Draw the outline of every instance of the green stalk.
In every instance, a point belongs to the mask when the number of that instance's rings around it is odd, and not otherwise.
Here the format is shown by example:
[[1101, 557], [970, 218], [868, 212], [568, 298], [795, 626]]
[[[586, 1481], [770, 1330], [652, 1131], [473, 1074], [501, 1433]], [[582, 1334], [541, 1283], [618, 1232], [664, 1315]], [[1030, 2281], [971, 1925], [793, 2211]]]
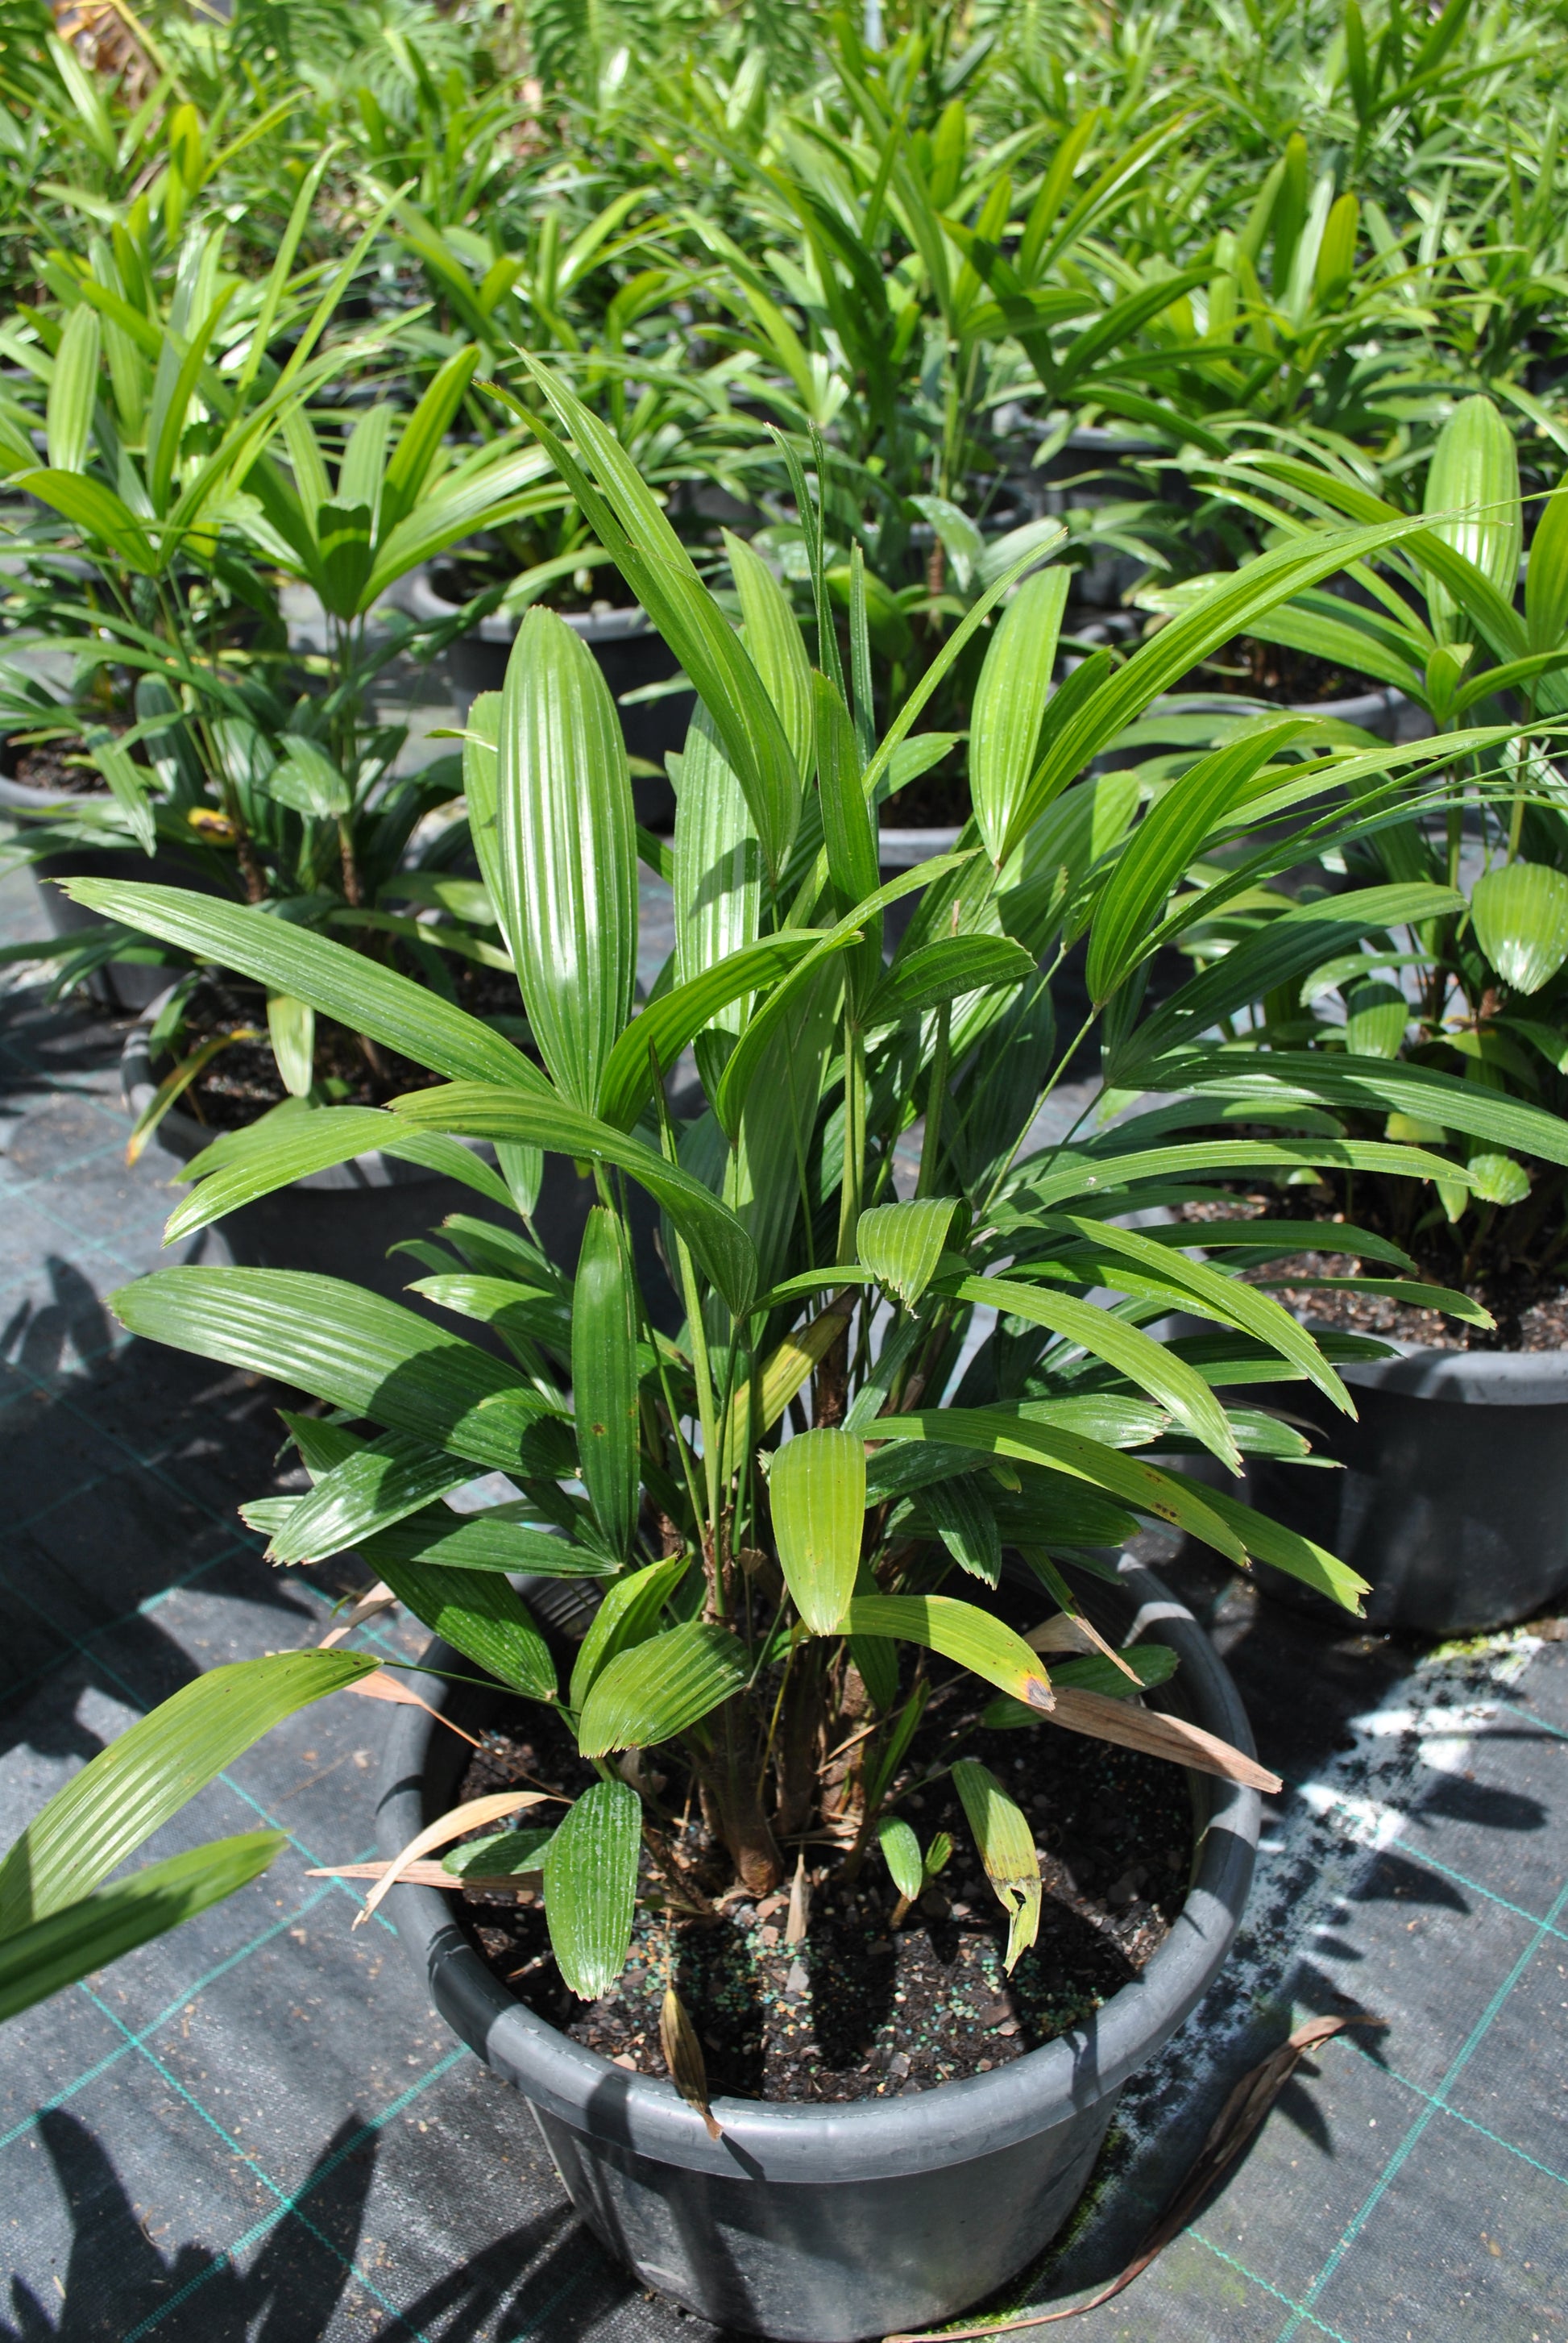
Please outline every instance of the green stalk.
[[856, 1232], [860, 1212], [864, 1173], [867, 1102], [864, 1040], [859, 1028], [846, 1018], [844, 1031], [845, 1051], [845, 1107], [840, 1212], [836, 1260], [842, 1264], [856, 1259]]
[[935, 1046], [927, 1098], [926, 1113], [920, 1165], [915, 1193], [917, 1199], [927, 1198], [934, 1190], [940, 1156], [940, 1136], [950, 1066], [950, 1002], [943, 1002], [939, 1009]]
[[[716, 1616], [725, 1616], [725, 1598], [719, 1547], [720, 1507], [719, 1503], [720, 1433], [697, 1277], [689, 1247], [678, 1230], [674, 1237], [683, 1301], [686, 1308], [704, 1451], [703, 1460], [709, 1518], [709, 1540], [713, 1558], [713, 1590]], [[663, 1152], [672, 1165], [678, 1161], [668, 1102], [660, 1081], [654, 1087]]]

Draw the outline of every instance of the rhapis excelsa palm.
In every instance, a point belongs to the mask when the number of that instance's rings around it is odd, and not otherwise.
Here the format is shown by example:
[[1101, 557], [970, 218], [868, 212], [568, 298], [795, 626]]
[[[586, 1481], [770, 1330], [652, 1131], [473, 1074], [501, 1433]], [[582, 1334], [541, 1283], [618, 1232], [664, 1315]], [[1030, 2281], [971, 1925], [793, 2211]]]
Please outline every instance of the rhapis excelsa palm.
[[[178, 1238], [312, 1168], [391, 1145], [464, 1177], [508, 1219], [450, 1221], [415, 1289], [494, 1346], [327, 1277], [193, 1265], [154, 1273], [115, 1299], [131, 1330], [277, 1376], [337, 1413], [289, 1417], [313, 1488], [250, 1511], [282, 1562], [357, 1548], [388, 1591], [510, 1686], [562, 1712], [599, 1780], [565, 1807], [518, 1791], [538, 1810], [451, 1859], [494, 1878], [541, 1870], [557, 1959], [578, 1994], [605, 1991], [623, 1961], [639, 1892], [686, 1913], [706, 1905], [675, 1822], [687, 1789], [748, 1891], [769, 1888], [808, 1843], [850, 1865], [877, 1842], [913, 1877], [900, 1815], [916, 1728], [934, 1685], [968, 1670], [989, 1721], [1081, 1732], [1267, 1786], [1273, 1777], [1143, 1697], [1169, 1669], [1166, 1654], [1104, 1644], [1073, 1586], [1143, 1519], [1175, 1526], [1242, 1566], [1259, 1555], [1355, 1607], [1362, 1583], [1330, 1554], [1169, 1465], [1183, 1453], [1303, 1453], [1281, 1418], [1223, 1400], [1227, 1384], [1305, 1378], [1351, 1412], [1335, 1362], [1366, 1354], [1353, 1337], [1315, 1339], [1270, 1295], [1203, 1259], [1204, 1230], [1124, 1226], [1135, 1209], [1332, 1164], [1448, 1179], [1455, 1167], [1412, 1144], [1337, 1136], [1322, 1109], [1346, 1089], [1568, 1160], [1568, 1130], [1523, 1102], [1404, 1064], [1307, 1054], [1277, 1073], [1205, 1044], [1220, 1018], [1255, 995], [1260, 949], [1286, 971], [1436, 905], [1430, 883], [1314, 903], [1145, 1012], [1143, 986], [1156, 951], [1300, 852], [1288, 840], [1219, 879], [1204, 855], [1282, 813], [1345, 831], [1373, 819], [1423, 749], [1296, 755], [1303, 726], [1265, 721], [1200, 761], [1144, 810], [1097, 754], [1152, 698], [1265, 609], [1418, 525], [1400, 519], [1278, 548], [1218, 585], [1117, 671], [1102, 654], [1050, 690], [1064, 582], [1050, 567], [995, 582], [880, 740], [871, 737], [864, 599], [850, 593], [848, 674], [831, 622], [808, 646], [773, 577], [742, 543], [729, 547], [742, 627], [711, 597], [617, 441], [538, 366], [551, 417], [538, 436], [600, 540], [683, 662], [702, 702], [681, 761], [673, 853], [637, 833], [617, 715], [591, 659], [549, 611], [525, 618], [502, 694], [477, 705], [467, 750], [469, 815], [538, 1053], [316, 933], [153, 887], [77, 882], [81, 900], [341, 1017], [443, 1078], [380, 1109], [282, 1114], [209, 1147], [168, 1230]], [[974, 813], [955, 850], [879, 883], [876, 809], [920, 747], [913, 728], [941, 669], [995, 620], [970, 714]], [[1087, 936], [1086, 978], [1110, 1085], [1171, 1097], [1042, 1141], [1040, 1120], [1081, 1037], [1056, 1033], [1051, 988], [1068, 950]], [[966, 1806], [1018, 1952], [1032, 1939], [1040, 1891], [1031, 1838], [1001, 1785], [960, 1755]], [[588, 1577], [601, 1599], [566, 1680], [507, 1573]], [[596, 1196], [570, 1271], [536, 1241], [541, 1150], [588, 1167]], [[639, 852], [661, 862], [674, 891], [676, 950], [639, 1011], [634, 988]], [[1002, 1617], [1004, 1549], [1037, 1581], [1051, 1614], [1028, 1640]], [[477, 1473], [500, 1468], [516, 1493], [475, 1513], [441, 1502]], [[433, 1824], [406, 1855], [422, 1864], [496, 1807]], [[885, 914], [913, 894], [914, 916], [889, 954]], [[1272, 1223], [1277, 1245], [1312, 1249], [1312, 1223]], [[1177, 1312], [1208, 1329], [1172, 1339], [1155, 1330]]]

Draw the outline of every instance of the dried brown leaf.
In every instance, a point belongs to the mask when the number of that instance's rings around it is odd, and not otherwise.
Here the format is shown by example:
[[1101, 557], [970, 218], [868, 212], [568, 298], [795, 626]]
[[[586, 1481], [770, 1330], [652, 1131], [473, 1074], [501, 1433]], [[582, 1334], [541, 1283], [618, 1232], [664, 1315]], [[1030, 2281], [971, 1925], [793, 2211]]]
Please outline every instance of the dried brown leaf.
[[367, 1697], [397, 1704], [417, 1705], [475, 1748], [480, 1748], [481, 1742], [425, 1700], [387, 1670], [380, 1668], [371, 1674], [357, 1680], [342, 1688]]
[[723, 2135], [709, 2104], [704, 2056], [701, 2045], [682, 2002], [672, 1985], [664, 1993], [659, 2019], [660, 2044], [667, 2068], [679, 2094], [701, 2115], [710, 2138], [717, 2140]]
[[513, 1790], [489, 1794], [467, 1801], [428, 1825], [407, 1845], [383, 1872], [352, 1926], [357, 1927], [368, 1919], [391, 1888], [420, 1857], [463, 1836], [467, 1831], [522, 1808], [550, 1801], [548, 1793]]
[[1283, 1786], [1280, 1777], [1224, 1741], [1178, 1717], [1147, 1709], [1134, 1703], [1059, 1684], [1050, 1723], [1271, 1794], [1278, 1793]]

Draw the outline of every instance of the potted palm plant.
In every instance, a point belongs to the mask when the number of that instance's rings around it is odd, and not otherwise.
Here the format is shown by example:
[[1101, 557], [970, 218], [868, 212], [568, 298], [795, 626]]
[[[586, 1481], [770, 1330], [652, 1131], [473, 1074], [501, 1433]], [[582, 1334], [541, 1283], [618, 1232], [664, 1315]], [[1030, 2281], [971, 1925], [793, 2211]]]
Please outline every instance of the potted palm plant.
[[[12, 482], [45, 511], [23, 525], [19, 549], [35, 571], [21, 615], [44, 626], [45, 648], [69, 650], [88, 680], [74, 701], [55, 702], [15, 655], [3, 708], [22, 738], [53, 734], [100, 785], [97, 794], [41, 796], [18, 847], [45, 876], [62, 980], [128, 966], [146, 1009], [126, 1041], [124, 1071], [136, 1152], [152, 1142], [178, 1163], [270, 1110], [292, 1113], [328, 1099], [383, 1097], [397, 1081], [355, 1022], [351, 996], [319, 1031], [313, 1008], [276, 987], [234, 995], [176, 946], [149, 960], [146, 937], [83, 918], [54, 881], [110, 870], [140, 846], [169, 877], [350, 938], [367, 961], [400, 962], [442, 995], [504, 1014], [515, 1001], [508, 957], [481, 884], [449, 869], [455, 830], [422, 860], [409, 851], [421, 820], [460, 793], [458, 758], [401, 772], [404, 729], [375, 720], [376, 680], [400, 652], [437, 649], [449, 630], [379, 615], [387, 589], [485, 517], [495, 526], [561, 501], [543, 458], [508, 431], [466, 453], [447, 439], [478, 358], [471, 345], [450, 356], [407, 417], [377, 400], [337, 435], [307, 402], [375, 347], [376, 337], [317, 347], [369, 237], [307, 302], [290, 270], [321, 172], [307, 175], [271, 275], [254, 287], [222, 272], [223, 230], [196, 226], [184, 241], [172, 292], [144, 244], [135, 307], [107, 257], [70, 276], [61, 314], [39, 311], [30, 351], [46, 406], [48, 465], [40, 467], [19, 423], [6, 449]], [[328, 1259], [370, 1280], [384, 1276], [387, 1244], [409, 1234], [438, 1202], [469, 1203], [474, 1188], [510, 1212], [512, 1193], [470, 1148], [419, 1143], [323, 1172], [315, 1194], [268, 1198], [226, 1232], [236, 1258], [300, 1264]], [[320, 649], [291, 647], [280, 606], [283, 580], [308, 588], [319, 608]], [[293, 338], [281, 365], [266, 350], [274, 332]], [[425, 1187], [409, 1224], [408, 1184]]]
[[[1364, 1583], [1323, 1548], [1156, 1460], [1303, 1452], [1290, 1423], [1225, 1392], [1271, 1376], [1352, 1406], [1338, 1368], [1375, 1345], [1310, 1332], [1271, 1296], [1128, 1219], [1176, 1195], [1219, 1197], [1238, 1172], [1323, 1167], [1469, 1183], [1471, 1170], [1405, 1139], [1202, 1130], [1250, 1097], [1248, 1067], [1190, 1045], [1231, 1002], [1222, 965], [1142, 1015], [1151, 954], [1282, 866], [1261, 849], [1248, 870], [1190, 884], [1209, 847], [1266, 806], [1312, 808], [1349, 836], [1404, 786], [1397, 750], [1292, 760], [1289, 723], [1216, 751], [1131, 826], [1096, 826], [1095, 754], [1177, 671], [1275, 601], [1416, 526], [1398, 519], [1264, 555], [1127, 662], [1054, 694], [1037, 587], [998, 582], [964, 625], [1001, 609], [975, 713], [974, 813], [955, 852], [879, 885], [871, 809], [920, 699], [879, 739], [867, 724], [863, 618], [846, 689], [829, 624], [811, 669], [792, 611], [762, 564], [743, 571], [742, 641], [612, 437], [540, 367], [540, 438], [702, 697], [680, 770], [674, 965], [632, 1015], [637, 845], [624, 748], [602, 678], [569, 628], [538, 609], [520, 628], [502, 696], [474, 709], [467, 771], [473, 830], [542, 1061], [388, 970], [357, 995], [365, 1030], [443, 1077], [377, 1108], [328, 1108], [210, 1152], [169, 1226], [176, 1236], [394, 1131], [550, 1149], [591, 1166], [598, 1196], [570, 1277], [515, 1230], [480, 1253], [428, 1248], [416, 1292], [500, 1341], [505, 1356], [335, 1278], [195, 1266], [157, 1272], [114, 1297], [127, 1329], [277, 1377], [333, 1413], [290, 1413], [310, 1493], [246, 1509], [281, 1560], [358, 1549], [380, 1584], [436, 1629], [428, 1697], [451, 1722], [493, 1728], [467, 1780], [428, 1735], [394, 1741], [373, 1902], [389, 1895], [448, 2020], [533, 2102], [574, 2203], [646, 2281], [724, 2324], [822, 2343], [948, 2315], [1037, 2252], [1080, 2191], [1123, 2081], [1194, 2006], [1241, 1917], [1267, 1775], [1248, 1753], [1245, 1719], [1206, 1642], [1146, 1578], [1107, 1559], [1138, 1517], [1177, 1525], [1241, 1565], [1265, 1560], [1353, 1609]], [[1088, 1749], [1101, 1809], [1127, 1821], [1134, 1757], [1185, 1769], [1192, 1803], [1163, 1907], [1125, 1886], [1138, 1984], [1073, 1985], [1055, 1931], [1065, 1879], [1045, 1815], [1069, 1752]], [[78, 881], [93, 908], [332, 1011], [362, 964], [329, 937], [147, 885]], [[1086, 928], [1091, 1027], [1166, 1102], [1043, 1145], [1031, 1134], [1077, 1038], [1054, 1032], [1050, 980]], [[1552, 1115], [1432, 1070], [1356, 1061], [1370, 1093], [1568, 1162], [1568, 1130]], [[1004, 2015], [981, 2057], [900, 2017], [899, 1966], [948, 1921]], [[1324, 905], [1271, 940], [1284, 970], [1448, 900], [1426, 880]], [[868, 1964], [882, 1980], [883, 2066], [828, 2033], [828, 2012]], [[774, 2086], [731, 2088], [724, 2008], [765, 2012]], [[658, 1207], [668, 1282], [638, 1268], [628, 1215], [633, 1188]], [[458, 1513], [440, 1500], [498, 1467], [510, 1493]], [[678, 1122], [667, 1078], [691, 1048], [702, 1097]], [[881, 918], [907, 887], [921, 902], [889, 962]], [[948, 1898], [943, 1836], [972, 1848]], [[1180, 1309], [1206, 1331], [1166, 1339], [1158, 1324]]]
[[[1426, 710], [1439, 773], [1316, 878], [1351, 906], [1409, 880], [1448, 890], [1429, 916], [1367, 928], [1362, 946], [1261, 992], [1233, 1045], [1280, 1102], [1306, 1051], [1333, 1069], [1356, 1060], [1442, 1071], [1498, 1099], [1561, 1114], [1568, 1105], [1568, 832], [1551, 744], [1568, 704], [1568, 490], [1560, 488], [1542, 505], [1520, 592], [1524, 524], [1513, 438], [1493, 402], [1479, 396], [1460, 404], [1437, 440], [1425, 488], [1422, 528], [1360, 577], [1361, 601], [1313, 590], [1263, 617], [1253, 631], [1399, 681]], [[1301, 1409], [1338, 1473], [1293, 1473], [1256, 1459], [1248, 1474], [1267, 1509], [1341, 1550], [1372, 1583], [1367, 1614], [1378, 1625], [1428, 1634], [1471, 1632], [1532, 1616], [1568, 1589], [1564, 1432], [1568, 1432], [1568, 1224], [1556, 1159], [1454, 1127], [1438, 1106], [1401, 1108], [1386, 1127], [1452, 1153], [1467, 1180], [1441, 1179], [1428, 1200], [1374, 1177], [1329, 1178], [1319, 1208], [1352, 1226], [1322, 1230], [1316, 1280], [1299, 1271], [1271, 1271], [1313, 1323], [1360, 1326], [1390, 1340], [1391, 1356], [1346, 1371], [1359, 1395], [1356, 1421], [1332, 1424], [1307, 1395]], [[1391, 511], [1342, 472], [1255, 458], [1250, 475], [1317, 513], [1373, 519]], [[1213, 941], [1235, 956], [1249, 930], [1266, 959], [1271, 929], [1302, 915], [1288, 895], [1274, 894]], [[1467, 1305], [1456, 1319], [1382, 1278], [1388, 1265], [1463, 1291]], [[1513, 712], [1523, 722], [1503, 749], [1477, 753], [1460, 729], [1474, 715]], [[1383, 1127], [1345, 1088], [1334, 1106], [1346, 1131]], [[1235, 1232], [1264, 1264], [1273, 1199], [1261, 1196], [1261, 1225]]]

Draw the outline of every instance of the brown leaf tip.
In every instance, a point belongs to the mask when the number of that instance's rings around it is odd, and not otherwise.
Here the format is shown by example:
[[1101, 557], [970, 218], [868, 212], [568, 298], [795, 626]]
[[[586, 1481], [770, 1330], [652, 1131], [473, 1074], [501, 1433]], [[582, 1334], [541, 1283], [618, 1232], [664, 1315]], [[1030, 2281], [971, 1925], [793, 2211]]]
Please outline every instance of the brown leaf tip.
[[1056, 1706], [1055, 1696], [1047, 1679], [1031, 1675], [1024, 1680], [1024, 1699], [1029, 1705], [1042, 1712], [1049, 1712]]

